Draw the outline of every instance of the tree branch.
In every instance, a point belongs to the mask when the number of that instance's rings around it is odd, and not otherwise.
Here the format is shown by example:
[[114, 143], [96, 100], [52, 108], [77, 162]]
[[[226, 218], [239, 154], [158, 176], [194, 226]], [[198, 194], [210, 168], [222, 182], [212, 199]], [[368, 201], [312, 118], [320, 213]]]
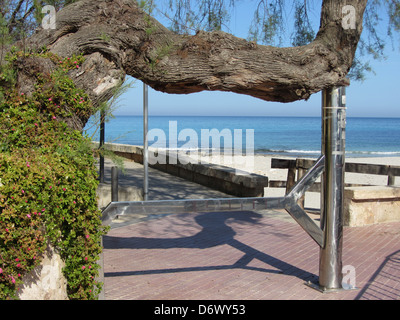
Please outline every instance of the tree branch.
[[9, 21], [9, 33], [11, 34], [12, 31], [15, 25], [16, 21], [16, 17], [19, 12], [21, 8], [23, 3], [26, 0], [19, 0], [19, 1], [16, 7], [13, 12]]
[[[314, 93], [328, 87], [348, 84], [346, 76], [351, 67], [362, 30], [362, 20], [367, 0], [324, 0], [321, 12], [321, 26], [315, 40], [307, 46], [287, 48], [280, 48], [258, 45], [222, 32], [200, 32], [193, 36], [176, 35], [139, 9], [136, 3], [130, 0], [106, 0], [98, 1], [84, 0], [67, 6], [57, 14], [57, 30], [41, 30], [30, 39], [31, 46], [49, 45], [50, 50], [62, 56], [83, 52], [87, 58], [81, 69], [71, 73], [72, 78], [92, 96], [95, 100], [109, 96], [112, 88], [124, 77], [125, 73], [141, 80], [157, 90], [169, 93], [184, 94], [203, 91], [228, 91], [248, 95], [268, 101], [289, 102], [308, 98]], [[353, 30], [345, 30], [342, 26], [342, 7], [349, 4], [355, 6], [357, 13], [357, 28]]]

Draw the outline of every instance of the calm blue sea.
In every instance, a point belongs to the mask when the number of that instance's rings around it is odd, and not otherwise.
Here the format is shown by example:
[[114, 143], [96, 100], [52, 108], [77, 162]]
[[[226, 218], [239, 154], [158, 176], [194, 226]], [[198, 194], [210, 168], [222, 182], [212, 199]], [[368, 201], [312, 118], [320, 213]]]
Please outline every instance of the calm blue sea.
[[[207, 129], [217, 129], [221, 134], [223, 129], [228, 129], [236, 144], [240, 136], [234, 136], [234, 130], [242, 130], [242, 141], [243, 151], [246, 147], [246, 129], [254, 130], [254, 153], [269, 154], [275, 154], [293, 156], [320, 156], [321, 142], [321, 119], [317, 117], [242, 117], [200, 116], [149, 116], [149, 130], [153, 133], [154, 139], [149, 141], [149, 145], [169, 147], [169, 138], [181, 134], [181, 138], [176, 147], [188, 146], [188, 142], [193, 138], [185, 137], [185, 133], [191, 133], [192, 137], [195, 131], [198, 142], [191, 141], [191, 146], [201, 148], [201, 131]], [[348, 157], [368, 157], [400, 156], [400, 118], [348, 118], [346, 132], [346, 153]], [[106, 142], [110, 142], [134, 145], [143, 145], [143, 120], [141, 116], [117, 116], [105, 125]], [[94, 131], [90, 122], [86, 127], [88, 135], [92, 135]], [[93, 141], [99, 141], [99, 131], [93, 135]], [[170, 132], [176, 126], [176, 133]], [[225, 140], [221, 139], [221, 148]], [[212, 148], [211, 138], [209, 148]]]

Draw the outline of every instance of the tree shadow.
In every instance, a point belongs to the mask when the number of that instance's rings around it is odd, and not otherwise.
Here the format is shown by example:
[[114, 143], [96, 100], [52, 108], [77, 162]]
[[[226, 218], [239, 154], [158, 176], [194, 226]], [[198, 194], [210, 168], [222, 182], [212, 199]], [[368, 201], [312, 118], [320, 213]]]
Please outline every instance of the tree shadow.
[[[104, 248], [109, 249], [160, 249], [183, 248], [190, 248], [205, 249], [222, 245], [228, 245], [240, 251], [244, 254], [241, 258], [231, 265], [202, 266], [179, 268], [169, 268], [120, 272], [105, 272], [105, 277], [129, 276], [151, 274], [217, 270], [232, 269], [238, 268], [243, 269], [269, 273], [289, 274], [297, 277], [305, 281], [310, 281], [315, 280], [316, 275], [296, 267], [288, 263], [258, 250], [246, 244], [235, 239], [236, 231], [226, 223], [228, 219], [230, 223], [255, 224], [259, 224], [259, 220], [263, 215], [252, 212], [220, 212], [216, 213], [202, 213], [195, 216], [195, 220], [198, 225], [202, 227], [201, 231], [192, 236], [173, 238], [150, 238], [138, 237], [124, 238], [109, 236], [104, 236]], [[254, 259], [258, 260], [273, 268], [268, 268], [254, 267], [247, 265]], [[290, 236], [279, 233], [274, 234], [279, 237], [288, 237]]]

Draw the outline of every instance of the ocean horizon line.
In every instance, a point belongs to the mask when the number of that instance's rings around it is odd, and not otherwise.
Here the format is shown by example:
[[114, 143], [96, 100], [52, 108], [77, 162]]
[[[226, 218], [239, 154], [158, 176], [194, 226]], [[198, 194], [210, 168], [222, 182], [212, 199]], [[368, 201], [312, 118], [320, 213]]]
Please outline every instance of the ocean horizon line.
[[[291, 155], [296, 154], [316, 156], [320, 154], [321, 142], [321, 117], [299, 117], [265, 116], [261, 117], [228, 116], [149, 116], [149, 144], [162, 147], [215, 146], [216, 144], [227, 147], [232, 146], [245, 148], [246, 146], [253, 149], [256, 154], [280, 154]], [[347, 119], [346, 138], [346, 153], [352, 156], [400, 156], [400, 118], [385, 118], [351, 117]], [[123, 144], [138, 145], [143, 145], [143, 116], [135, 115], [126, 116], [118, 115], [105, 125], [106, 141]], [[94, 133], [94, 129], [89, 129], [87, 133]], [[98, 140], [99, 136], [94, 136], [92, 140]]]
[[[149, 117], [162, 117], [166, 118], [171, 117], [215, 117], [239, 118], [258, 118], [262, 117], [269, 118], [321, 118], [321, 116], [313, 115], [306, 116], [298, 115], [155, 115], [149, 114]], [[347, 116], [347, 118], [356, 119], [400, 119], [400, 116]], [[114, 117], [143, 117], [143, 114], [115, 114]]]

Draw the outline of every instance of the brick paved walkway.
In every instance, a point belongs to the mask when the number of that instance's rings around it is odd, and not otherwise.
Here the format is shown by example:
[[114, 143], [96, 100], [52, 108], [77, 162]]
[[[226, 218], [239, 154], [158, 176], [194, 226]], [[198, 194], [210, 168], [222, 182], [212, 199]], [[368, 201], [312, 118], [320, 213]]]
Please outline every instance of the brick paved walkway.
[[400, 222], [355, 228], [344, 228], [343, 265], [352, 265], [355, 269], [357, 290], [343, 291], [335, 293], [324, 294], [305, 285], [305, 281], [318, 281], [318, 269], [319, 247], [298, 225], [280, 213], [233, 212], [235, 213], [224, 213], [173, 214], [159, 219], [148, 220], [111, 230], [104, 238], [104, 246], [105, 298], [109, 300], [150, 300], [212, 300], [305, 299], [309, 300], [344, 299], [400, 299]]

